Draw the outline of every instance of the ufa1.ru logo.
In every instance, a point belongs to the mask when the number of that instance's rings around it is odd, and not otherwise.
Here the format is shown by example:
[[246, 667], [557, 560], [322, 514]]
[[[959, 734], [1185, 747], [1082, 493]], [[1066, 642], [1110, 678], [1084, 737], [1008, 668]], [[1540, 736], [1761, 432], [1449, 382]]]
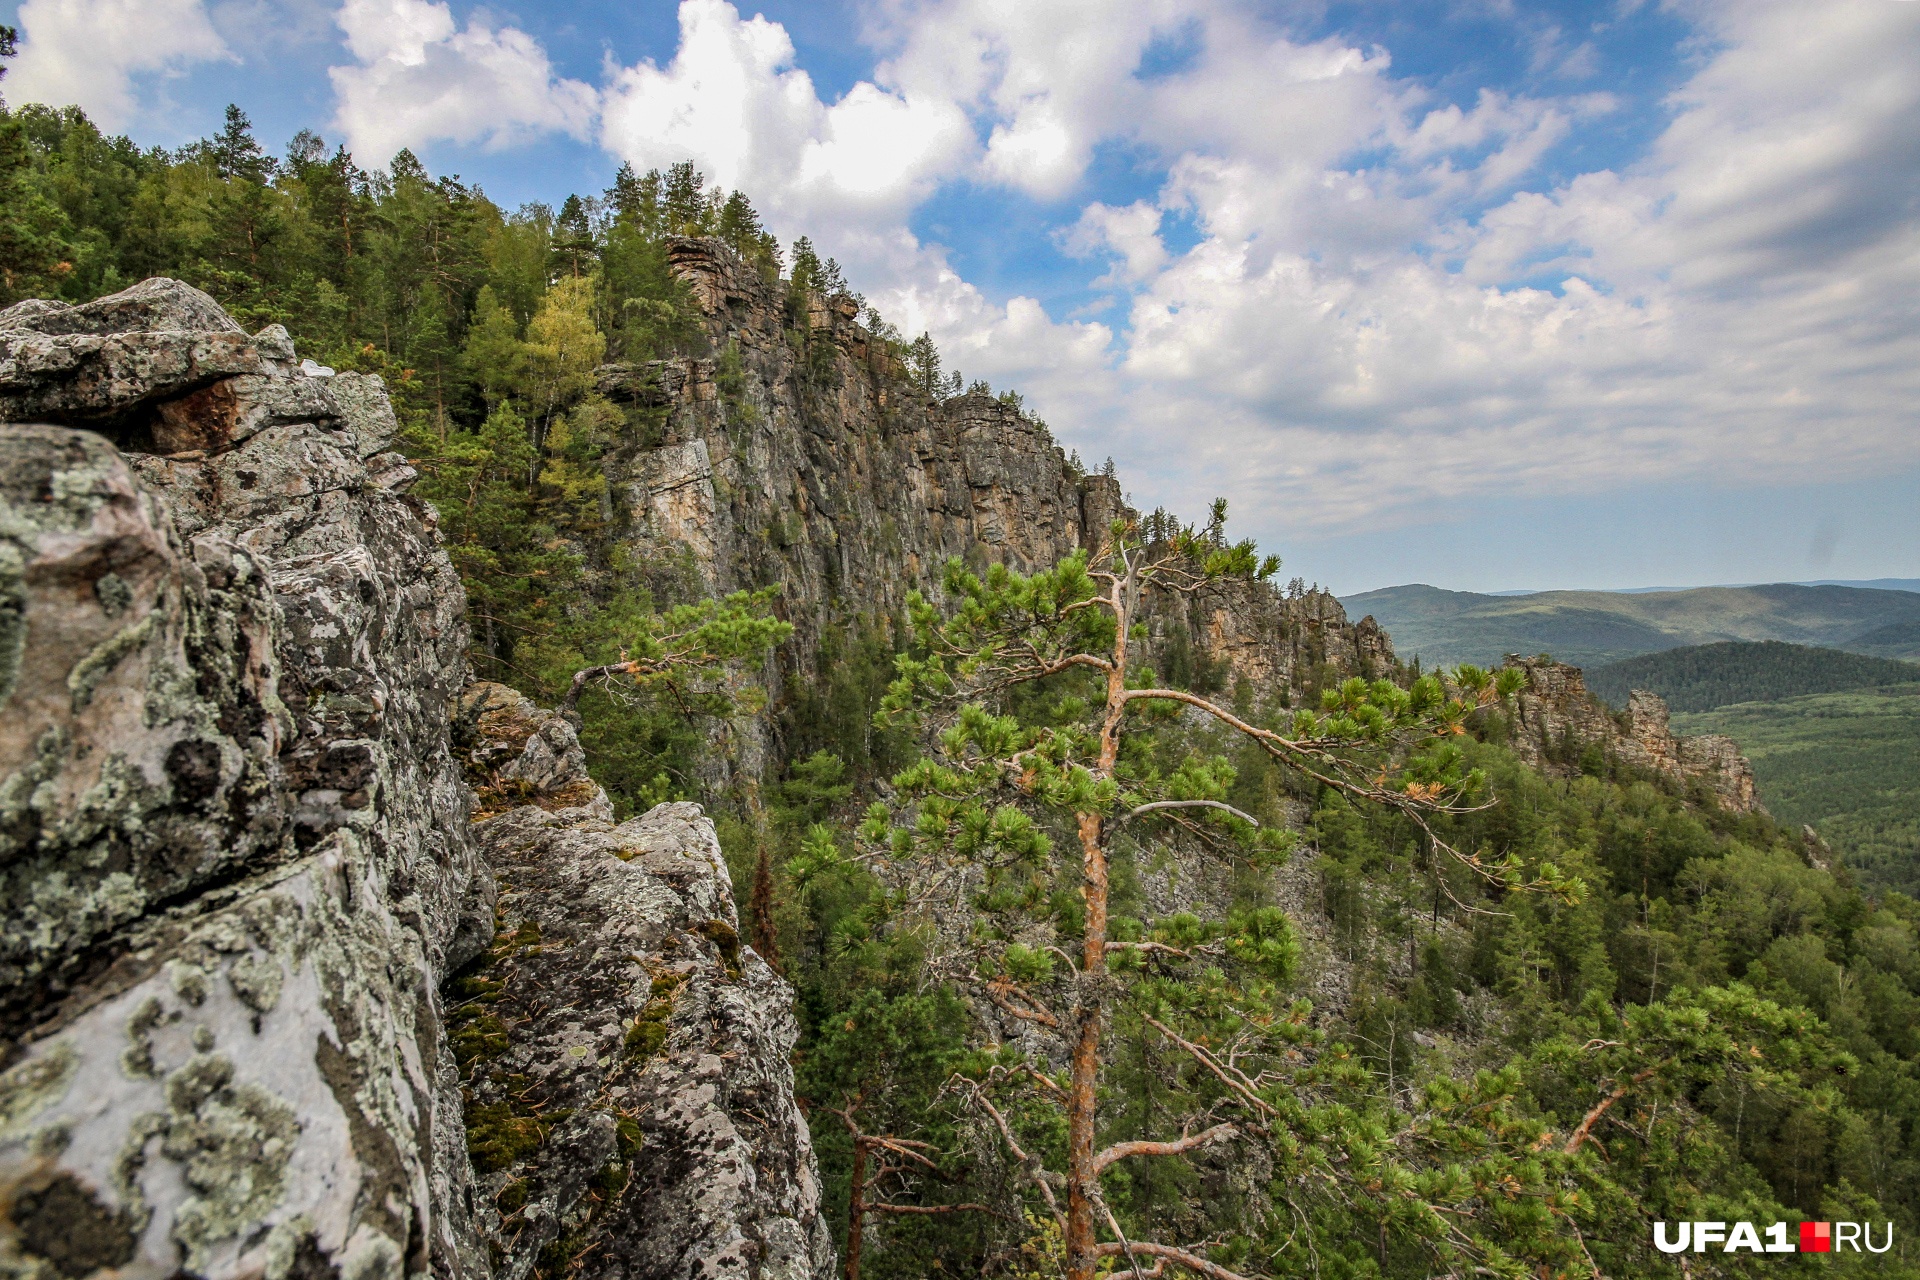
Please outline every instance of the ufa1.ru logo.
[[1884, 1253], [1892, 1249], [1892, 1223], [1885, 1223], [1885, 1242], [1874, 1244], [1873, 1224], [1846, 1222], [1799, 1222], [1797, 1244], [1789, 1240], [1789, 1223], [1775, 1222], [1762, 1233], [1750, 1222], [1683, 1221], [1676, 1224], [1654, 1223], [1654, 1244], [1664, 1253], [1705, 1252], [1715, 1244], [1721, 1252], [1788, 1253], [1800, 1252], [1815, 1253], [1854, 1251]]

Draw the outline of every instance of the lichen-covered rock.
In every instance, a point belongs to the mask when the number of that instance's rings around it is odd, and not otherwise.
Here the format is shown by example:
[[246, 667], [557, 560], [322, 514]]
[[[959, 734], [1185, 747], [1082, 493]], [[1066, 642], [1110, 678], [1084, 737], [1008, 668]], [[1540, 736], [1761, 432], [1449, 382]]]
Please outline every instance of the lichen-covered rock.
[[[78, 308], [31, 301], [0, 314], [0, 414], [43, 421], [0, 427], [0, 1041], [0, 1277], [252, 1280], [485, 1280], [497, 1258], [518, 1276], [551, 1252], [606, 1238], [595, 1256], [624, 1275], [822, 1276], [832, 1266], [809, 1145], [791, 1095], [792, 993], [737, 940], [735, 912], [711, 827], [693, 806], [671, 806], [616, 829], [570, 725], [499, 685], [466, 691], [464, 594], [393, 442], [397, 425], [378, 378], [307, 376], [277, 327], [248, 338], [204, 293], [161, 279]], [[508, 1010], [532, 1001], [496, 1053], [493, 1025], [464, 1003], [448, 1034], [440, 993], [450, 971], [488, 960]], [[502, 905], [469, 831], [471, 776], [510, 897]], [[502, 1170], [529, 1192], [500, 1234]], [[471, 1150], [496, 1199], [474, 1199]], [[568, 995], [558, 1007], [522, 979]]]
[[1527, 682], [1515, 700], [1512, 748], [1525, 763], [1550, 774], [1566, 774], [1579, 768], [1583, 754], [1594, 750], [1636, 769], [1664, 776], [1681, 786], [1701, 785], [1720, 808], [1732, 813], [1766, 812], [1758, 799], [1751, 765], [1731, 739], [1716, 734], [1684, 739], [1671, 733], [1668, 705], [1657, 695], [1643, 690], [1631, 690], [1625, 715], [1618, 717], [1586, 688], [1581, 669], [1549, 659], [1511, 656], [1504, 665], [1524, 672]]
[[280, 613], [261, 563], [215, 533], [190, 543], [113, 447], [92, 433], [51, 426], [0, 427], [0, 901], [0, 1021], [21, 1029], [47, 1014], [115, 958], [115, 935], [157, 907], [291, 852], [278, 755], [292, 735], [292, 719], [278, 694], [272, 638]]
[[572, 724], [505, 685], [484, 681], [471, 684], [461, 695], [457, 740], [467, 777], [478, 802], [475, 821], [529, 802], [551, 811], [586, 806], [598, 817], [611, 819], [614, 813], [604, 792], [588, 775], [585, 755]]
[[498, 878], [497, 931], [487, 955], [455, 980], [448, 1028], [467, 1096], [467, 1140], [483, 1199], [482, 1230], [493, 1244], [496, 1275], [675, 1280], [826, 1280], [834, 1267], [808, 1131], [794, 1101], [789, 1057], [796, 1035], [788, 986], [741, 940], [727, 870], [711, 824], [695, 804], [670, 803], [616, 826], [603, 794], [586, 777], [567, 723], [497, 685], [478, 685], [466, 695], [468, 759], [482, 790], [515, 778], [527, 803], [475, 822], [475, 834]]
[[0, 315], [0, 413], [44, 422], [0, 427], [0, 922], [0, 1274], [44, 1280], [103, 1272], [134, 1277], [485, 1275], [486, 1261], [465, 1218], [467, 1172], [455, 1069], [440, 1030], [438, 986], [464, 917], [485, 906], [465, 820], [471, 800], [450, 747], [451, 701], [465, 679], [464, 595], [420, 508], [406, 497], [403, 459], [364, 456], [385, 427], [371, 386], [343, 407], [324, 380], [302, 376], [282, 330], [248, 337], [205, 295], [172, 281], [152, 281], [82, 308], [26, 302]]
[[258, 382], [283, 367], [293, 352], [283, 329], [271, 328], [256, 339], [250, 337], [205, 294], [177, 281], [156, 278], [110, 297], [74, 307], [31, 299], [0, 312], [0, 421], [83, 423], [157, 443], [164, 453], [192, 447], [223, 410], [231, 415], [231, 383], [238, 377]]

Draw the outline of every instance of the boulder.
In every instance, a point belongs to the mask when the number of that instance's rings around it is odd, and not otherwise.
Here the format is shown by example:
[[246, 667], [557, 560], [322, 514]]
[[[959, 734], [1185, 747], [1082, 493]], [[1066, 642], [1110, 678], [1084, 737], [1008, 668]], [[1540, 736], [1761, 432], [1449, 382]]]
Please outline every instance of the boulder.
[[43, 421], [0, 426], [0, 875], [9, 909], [0, 921], [0, 1269], [13, 1276], [219, 1276], [485, 1274], [486, 1253], [464, 1218], [468, 1170], [456, 1079], [441, 1031], [438, 983], [481, 867], [464, 826], [471, 799], [449, 747], [452, 698], [466, 677], [463, 591], [403, 480], [368, 466], [325, 384], [299, 374], [284, 330], [249, 337], [202, 292], [159, 279], [81, 307], [25, 302], [0, 315], [0, 414]]

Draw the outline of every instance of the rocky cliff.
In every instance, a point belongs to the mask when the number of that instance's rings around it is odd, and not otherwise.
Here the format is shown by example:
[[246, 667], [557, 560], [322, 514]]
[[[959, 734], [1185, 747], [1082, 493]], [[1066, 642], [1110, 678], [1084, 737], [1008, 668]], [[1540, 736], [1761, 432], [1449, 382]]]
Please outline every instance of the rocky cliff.
[[[829, 1272], [805, 1128], [790, 1101], [790, 1025], [777, 981], [731, 938], [732, 906], [705, 819], [684, 805], [614, 830], [561, 725], [488, 749], [455, 710], [467, 669], [463, 594], [402, 456], [387, 450], [394, 423], [378, 380], [303, 372], [283, 330], [248, 335], [197, 290], [159, 279], [80, 308], [30, 301], [0, 314], [0, 423], [0, 455], [0, 996], [0, 1272], [10, 1276], [452, 1277], [525, 1274], [582, 1231], [575, 1202], [617, 1163], [640, 1234], [575, 1274], [811, 1276]], [[444, 980], [490, 962], [503, 973], [582, 981], [565, 1017], [518, 1016], [501, 1054], [476, 1026], [464, 985], [450, 1026]], [[529, 927], [578, 941], [576, 897], [594, 912], [593, 938], [628, 955], [586, 975], [523, 936]], [[480, 840], [468, 832], [475, 769], [486, 787]], [[505, 1169], [528, 1196], [512, 1208], [491, 1198]], [[498, 1164], [497, 1097], [504, 1101], [511, 1159]], [[648, 1014], [662, 980], [675, 990], [667, 1015]], [[640, 1115], [631, 1141], [608, 1107]], [[667, 1029], [643, 1060], [620, 1051], [650, 1038]]]
[[[937, 591], [941, 569], [952, 558], [1031, 571], [1103, 540], [1114, 518], [1131, 513], [1113, 476], [1077, 470], [1041, 426], [1008, 403], [979, 392], [939, 399], [918, 391], [886, 343], [859, 323], [854, 299], [812, 296], [805, 307], [790, 307], [784, 286], [765, 278], [716, 240], [672, 241], [670, 263], [698, 301], [715, 355], [600, 368], [598, 388], [648, 423], [644, 437], [607, 461], [632, 546], [657, 560], [684, 562], [708, 591], [782, 584], [781, 610], [797, 630], [783, 657], [785, 680], [811, 680], [822, 635], [858, 615], [898, 616], [909, 590]], [[1181, 648], [1267, 690], [1293, 690], [1327, 674], [1390, 672], [1395, 665], [1389, 640], [1369, 619], [1355, 627], [1331, 593], [1230, 583], [1191, 601], [1162, 601], [1150, 620], [1155, 649]]]
[[1616, 717], [1599, 698], [1586, 689], [1581, 669], [1548, 659], [1510, 657], [1504, 665], [1524, 671], [1528, 683], [1515, 699], [1512, 747], [1530, 765], [1547, 773], [1564, 775], [1581, 769], [1583, 754], [1594, 750], [1636, 769], [1668, 778], [1681, 786], [1701, 785], [1721, 808], [1732, 813], [1764, 812], [1757, 795], [1751, 766], [1731, 739], [1718, 735], [1678, 738], [1670, 729], [1668, 707], [1655, 693], [1633, 690], [1624, 716]]

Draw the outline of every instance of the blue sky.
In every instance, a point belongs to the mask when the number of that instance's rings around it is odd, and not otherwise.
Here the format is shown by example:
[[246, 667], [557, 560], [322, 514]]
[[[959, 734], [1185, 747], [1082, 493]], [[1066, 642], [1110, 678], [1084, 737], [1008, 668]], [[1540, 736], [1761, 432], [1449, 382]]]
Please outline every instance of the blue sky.
[[1466, 590], [1920, 576], [1920, 87], [1920, 4], [1913, 0], [1413, 3], [1288, 4], [1238, 0], [868, 0], [864, 3], [535, 3], [531, 0], [31, 0], [0, 6], [24, 34], [9, 99], [74, 102], [145, 144], [175, 145], [213, 131], [228, 100], [245, 108], [270, 146], [309, 126], [377, 166], [403, 145], [510, 205], [602, 188], [622, 159], [643, 167], [692, 158], [721, 184], [746, 190], [784, 239], [807, 233], [902, 330], [930, 329], [965, 375], [1016, 388], [1089, 463], [1113, 455], [1136, 502], [1195, 512], [1214, 494], [1293, 571], [1348, 592], [1413, 580]]

